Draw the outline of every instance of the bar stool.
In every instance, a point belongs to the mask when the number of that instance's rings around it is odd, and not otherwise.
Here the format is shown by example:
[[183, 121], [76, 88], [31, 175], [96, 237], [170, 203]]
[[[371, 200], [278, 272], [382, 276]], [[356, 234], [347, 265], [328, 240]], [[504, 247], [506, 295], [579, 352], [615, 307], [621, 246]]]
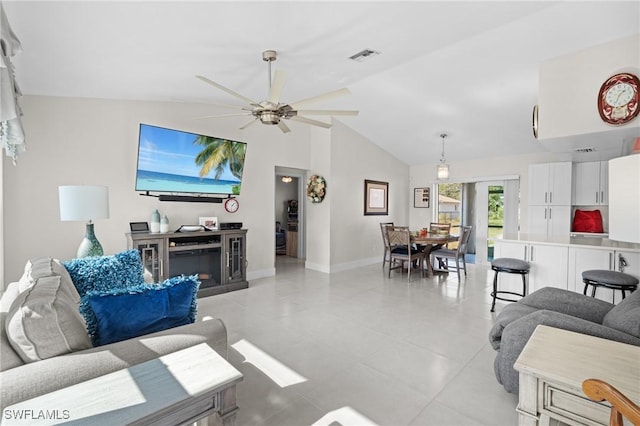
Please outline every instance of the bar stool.
[[[496, 299], [511, 302], [515, 302], [518, 301], [511, 298], [505, 298], [498, 295], [503, 294], [509, 294], [524, 297], [527, 292], [526, 276], [529, 272], [530, 268], [530, 264], [524, 260], [513, 258], [497, 258], [492, 261], [491, 265], [491, 269], [495, 271], [493, 283], [493, 290], [491, 293], [493, 300], [490, 312], [494, 312]], [[498, 274], [501, 272], [516, 274], [520, 274], [522, 278], [523, 286], [522, 294], [509, 291], [499, 291], [497, 287], [498, 285]]]
[[595, 298], [596, 289], [599, 287], [603, 287], [615, 290], [622, 290], [622, 300], [626, 296], [625, 291], [629, 291], [632, 292], [636, 290], [639, 280], [631, 275], [616, 271], [606, 270], [589, 270], [582, 272], [583, 282], [585, 284], [583, 294], [586, 295], [589, 284], [593, 287], [590, 295]]

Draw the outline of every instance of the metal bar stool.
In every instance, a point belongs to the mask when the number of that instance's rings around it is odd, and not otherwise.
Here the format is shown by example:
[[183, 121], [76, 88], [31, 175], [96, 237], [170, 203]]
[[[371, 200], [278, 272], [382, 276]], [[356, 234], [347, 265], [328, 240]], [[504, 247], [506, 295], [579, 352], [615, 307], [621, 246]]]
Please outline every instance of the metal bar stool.
[[593, 287], [590, 296], [595, 297], [597, 287], [603, 287], [615, 290], [620, 290], [622, 293], [622, 300], [626, 297], [625, 291], [629, 291], [632, 292], [636, 290], [639, 282], [639, 280], [631, 275], [616, 271], [606, 270], [589, 270], [582, 272], [583, 282], [585, 284], [583, 294], [586, 295], [589, 284]]
[[[513, 258], [497, 258], [492, 261], [491, 265], [491, 269], [495, 271], [493, 283], [493, 291], [491, 292], [492, 300], [491, 312], [494, 312], [496, 300], [499, 300], [511, 302], [516, 302], [517, 300], [510, 298], [501, 297], [500, 294], [507, 294], [524, 297], [527, 292], [526, 275], [528, 275], [530, 268], [530, 264], [524, 260]], [[498, 274], [501, 272], [516, 274], [520, 274], [522, 278], [523, 286], [522, 294], [510, 291], [498, 290]]]

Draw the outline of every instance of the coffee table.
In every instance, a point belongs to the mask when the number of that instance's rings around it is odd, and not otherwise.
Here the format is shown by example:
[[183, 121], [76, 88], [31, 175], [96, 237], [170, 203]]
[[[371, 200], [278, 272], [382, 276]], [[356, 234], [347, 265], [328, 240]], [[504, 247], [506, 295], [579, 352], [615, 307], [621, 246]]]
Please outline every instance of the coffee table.
[[[12, 405], [4, 410], [2, 424], [43, 425], [58, 424], [133, 425], [174, 425], [191, 424], [201, 419], [203, 424], [233, 426], [238, 409], [236, 403], [236, 384], [243, 379], [243, 375], [206, 344], [202, 343], [161, 357], [44, 395]], [[17, 416], [24, 417], [21, 421]]]

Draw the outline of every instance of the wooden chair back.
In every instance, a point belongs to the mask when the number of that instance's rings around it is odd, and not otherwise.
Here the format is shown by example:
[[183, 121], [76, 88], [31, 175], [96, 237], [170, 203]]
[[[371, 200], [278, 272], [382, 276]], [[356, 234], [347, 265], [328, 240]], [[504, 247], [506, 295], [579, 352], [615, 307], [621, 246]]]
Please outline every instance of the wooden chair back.
[[387, 232], [387, 228], [389, 227], [393, 227], [393, 222], [381, 222], [380, 225], [383, 241], [385, 247], [389, 247], [389, 242]]
[[387, 233], [390, 246], [406, 246], [410, 248], [411, 244], [410, 237], [410, 230], [406, 227], [392, 226], [387, 228]]
[[599, 402], [606, 400], [611, 406], [611, 410], [609, 424], [611, 426], [623, 426], [623, 417], [627, 418], [633, 425], [640, 425], [640, 407], [623, 394], [617, 389], [608, 383], [597, 379], [587, 379], [582, 384], [582, 389], [587, 396], [594, 401]]
[[434, 234], [441, 235], [449, 235], [451, 231], [451, 224], [449, 223], [443, 223], [431, 222], [429, 228], [429, 232]]
[[468, 243], [470, 236], [472, 228], [471, 226], [465, 226], [461, 227], [461, 232], [458, 241], [457, 253], [462, 255], [466, 254]]

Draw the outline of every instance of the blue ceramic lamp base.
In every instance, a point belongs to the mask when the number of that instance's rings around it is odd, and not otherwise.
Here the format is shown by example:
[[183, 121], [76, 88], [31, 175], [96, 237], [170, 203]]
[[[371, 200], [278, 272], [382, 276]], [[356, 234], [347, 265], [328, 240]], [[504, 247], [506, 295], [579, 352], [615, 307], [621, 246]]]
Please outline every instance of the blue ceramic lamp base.
[[85, 235], [77, 251], [77, 257], [79, 258], [91, 256], [103, 256], [103, 249], [101, 245], [97, 239], [94, 232], [94, 223], [87, 223]]

